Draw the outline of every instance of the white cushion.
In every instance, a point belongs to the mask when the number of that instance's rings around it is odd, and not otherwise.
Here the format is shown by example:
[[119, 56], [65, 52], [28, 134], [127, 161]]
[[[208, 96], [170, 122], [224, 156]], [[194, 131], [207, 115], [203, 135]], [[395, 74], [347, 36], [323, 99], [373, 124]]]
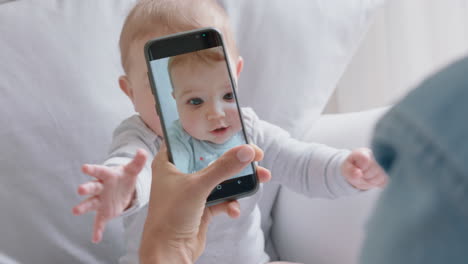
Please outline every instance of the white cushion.
[[245, 67], [239, 82], [241, 104], [253, 107], [261, 118], [279, 125], [296, 135], [296, 126], [306, 120], [316, 119], [322, 111], [359, 44], [369, 27], [374, 11], [384, 0], [311, 0], [307, 1], [261, 0], [221, 0], [229, 14], [235, 31], [241, 55], [245, 60]]
[[13, 1], [0, 4], [0, 165], [1, 171], [0, 194], [0, 248], [7, 255], [22, 263], [115, 263], [123, 251], [121, 223], [117, 221], [108, 226], [102, 243], [98, 245], [91, 244], [93, 215], [72, 216], [71, 207], [81, 199], [76, 193], [77, 186], [90, 179], [80, 172], [81, 163], [90, 162], [101, 162], [107, 150], [115, 126], [125, 117], [132, 113], [132, 106], [119, 89], [117, 79], [121, 72], [118, 48], [118, 39], [124, 15], [132, 1], [119, 0], [98, 0], [62, 1], [43, 0], [39, 1]]

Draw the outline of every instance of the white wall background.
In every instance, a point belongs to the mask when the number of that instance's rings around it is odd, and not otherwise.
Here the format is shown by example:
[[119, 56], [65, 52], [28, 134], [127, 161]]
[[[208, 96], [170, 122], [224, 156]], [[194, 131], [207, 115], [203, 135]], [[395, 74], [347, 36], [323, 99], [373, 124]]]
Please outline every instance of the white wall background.
[[358, 111], [393, 103], [422, 80], [433, 72], [456, 59], [468, 54], [468, 0], [389, 0], [376, 14], [375, 21], [350, 65], [342, 78], [334, 95], [327, 106], [326, 112], [331, 113], [341, 112]]

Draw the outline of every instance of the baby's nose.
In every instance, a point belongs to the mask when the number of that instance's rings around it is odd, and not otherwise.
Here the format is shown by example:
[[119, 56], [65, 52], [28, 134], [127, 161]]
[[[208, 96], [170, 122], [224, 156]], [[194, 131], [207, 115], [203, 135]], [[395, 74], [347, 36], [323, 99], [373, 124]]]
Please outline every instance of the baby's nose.
[[207, 115], [207, 119], [210, 120], [217, 119], [225, 117], [225, 113], [222, 107], [218, 104], [213, 104], [208, 110]]

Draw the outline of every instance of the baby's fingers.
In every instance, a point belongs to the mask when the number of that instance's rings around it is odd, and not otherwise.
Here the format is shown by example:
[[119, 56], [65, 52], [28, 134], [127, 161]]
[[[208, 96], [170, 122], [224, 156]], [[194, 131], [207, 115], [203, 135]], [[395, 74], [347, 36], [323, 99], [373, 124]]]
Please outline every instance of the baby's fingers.
[[81, 215], [91, 211], [96, 211], [99, 207], [100, 203], [98, 198], [95, 196], [93, 196], [83, 201], [79, 204], [73, 208], [73, 214], [77, 215]]
[[95, 218], [93, 234], [92, 242], [95, 243], [99, 243], [102, 239], [104, 230], [106, 225], [107, 219], [103, 217], [100, 213], [97, 213], [96, 217]]
[[362, 170], [366, 170], [371, 166], [372, 162], [372, 153], [370, 150], [363, 148], [364, 149], [359, 149], [352, 152], [351, 159], [352, 157], [352, 163], [356, 166]]
[[351, 181], [360, 181], [363, 176], [363, 171], [350, 162], [345, 162], [344, 165], [342, 173]]
[[88, 195], [92, 196], [97, 195], [101, 193], [103, 189], [103, 185], [101, 182], [97, 181], [93, 181], [82, 184], [78, 188], [78, 194], [81, 195]]
[[347, 179], [350, 184], [357, 188], [361, 190], [366, 190], [372, 188], [372, 186], [364, 179], [364, 175], [362, 171], [358, 168], [350, 164], [346, 164], [344, 168], [343, 172]]
[[105, 181], [109, 179], [110, 178], [114, 177], [114, 173], [112, 169], [106, 166], [101, 165], [97, 165], [85, 164], [82, 167], [82, 172], [88, 175], [96, 178], [100, 180]]
[[381, 183], [377, 185], [377, 187], [382, 188], [383, 188], [387, 185], [388, 181], [388, 180], [386, 177], [385, 180]]
[[382, 187], [386, 185], [387, 181], [387, 176], [385, 172], [377, 165], [375, 165], [375, 166], [365, 173], [365, 177], [364, 177], [367, 183], [373, 186], [378, 187]]
[[147, 157], [147, 153], [142, 149], [138, 149], [133, 160], [126, 165], [124, 167], [124, 173], [128, 175], [136, 176], [141, 171], [144, 166], [146, 162]]

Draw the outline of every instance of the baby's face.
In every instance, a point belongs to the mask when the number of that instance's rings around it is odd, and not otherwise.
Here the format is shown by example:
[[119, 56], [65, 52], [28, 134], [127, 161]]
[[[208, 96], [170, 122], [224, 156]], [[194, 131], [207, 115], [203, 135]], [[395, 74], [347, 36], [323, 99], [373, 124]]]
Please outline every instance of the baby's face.
[[130, 60], [128, 76], [127, 76], [133, 95], [132, 102], [136, 111], [139, 113], [141, 118], [150, 129], [158, 135], [162, 137], [163, 135], [159, 119], [155, 107], [155, 101], [151, 92], [149, 80], [147, 76], [147, 68], [144, 56], [143, 49], [144, 45], [150, 38], [136, 41], [129, 51], [129, 55]]
[[241, 130], [241, 125], [238, 112], [225, 62], [220, 60], [220, 62], [202, 63], [193, 66], [181, 64], [174, 65], [171, 71], [171, 76], [174, 92], [173, 94], [176, 101], [180, 121], [184, 130], [194, 138], [218, 144], [224, 143], [236, 133]]

